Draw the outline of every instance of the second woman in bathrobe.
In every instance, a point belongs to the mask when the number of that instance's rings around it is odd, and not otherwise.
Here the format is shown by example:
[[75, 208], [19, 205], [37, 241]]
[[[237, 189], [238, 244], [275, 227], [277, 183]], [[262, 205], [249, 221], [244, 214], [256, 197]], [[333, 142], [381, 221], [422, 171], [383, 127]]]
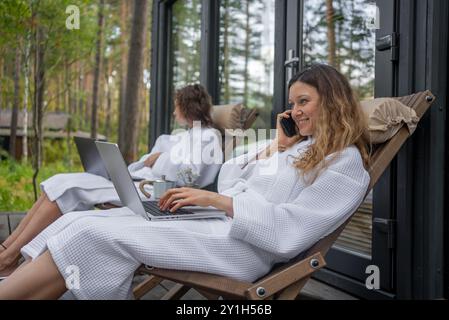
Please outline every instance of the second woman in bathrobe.
[[[125, 208], [99, 212], [68, 213], [47, 228], [21, 251], [30, 261], [0, 284], [0, 299], [57, 298], [65, 293], [79, 299], [119, 299], [132, 298], [131, 284], [135, 270], [142, 264], [162, 268], [207, 272], [252, 282], [267, 273], [275, 263], [287, 262], [333, 231], [351, 215], [363, 201], [370, 179], [366, 170], [369, 159], [367, 144], [364, 136], [365, 124], [363, 116], [347, 80], [334, 68], [324, 65], [316, 65], [295, 76], [289, 85], [289, 99], [293, 107], [292, 111], [279, 115], [276, 140], [263, 152], [229, 161], [224, 164], [219, 174], [219, 193], [187, 188], [170, 189], [160, 200], [160, 207], [174, 210], [185, 205], [212, 206], [227, 213], [226, 219], [214, 219], [154, 222], [148, 221]], [[280, 118], [293, 118], [299, 130], [298, 136], [289, 139], [280, 128]]]
[[[218, 131], [213, 128], [211, 113], [212, 106], [210, 97], [205, 88], [200, 85], [189, 85], [177, 91], [175, 95], [175, 104], [174, 117], [179, 126], [187, 126], [190, 130], [182, 130], [177, 134], [160, 136], [149, 154], [145, 155], [137, 162], [131, 164], [128, 169], [133, 177], [150, 180], [154, 180], [165, 176], [167, 180], [176, 181], [178, 186], [185, 186], [186, 180], [200, 187], [204, 187], [213, 183], [222, 164], [221, 137]], [[17, 266], [17, 261], [20, 255], [20, 249], [52, 222], [67, 212], [89, 210], [95, 205], [109, 202], [120, 204], [119, 199], [112, 182], [102, 177], [88, 173], [70, 173], [56, 175], [41, 183], [42, 195], [31, 209], [14, 232], [4, 243], [0, 244], [0, 277], [9, 275]], [[192, 153], [198, 150], [213, 150], [213, 154], [206, 152], [200, 158]], [[188, 180], [197, 176], [196, 180]]]

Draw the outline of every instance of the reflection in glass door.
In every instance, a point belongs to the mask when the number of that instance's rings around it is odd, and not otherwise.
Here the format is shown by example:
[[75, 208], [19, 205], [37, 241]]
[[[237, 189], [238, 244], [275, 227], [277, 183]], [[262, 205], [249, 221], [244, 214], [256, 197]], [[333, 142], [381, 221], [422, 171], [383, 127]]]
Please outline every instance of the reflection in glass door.
[[274, 55], [274, 12], [275, 0], [222, 0], [220, 3], [219, 68], [220, 104], [235, 104], [240, 103], [249, 108], [259, 107], [260, 114], [255, 124], [255, 128], [271, 128], [271, 113], [273, 101]]
[[[359, 0], [342, 1], [338, 0], [304, 0], [303, 27], [303, 63], [307, 65], [318, 62], [323, 62], [332, 65], [342, 72], [347, 77], [360, 100], [374, 98], [375, 44], [375, 30], [367, 28], [367, 18], [373, 10], [373, 1]], [[334, 247], [354, 253], [371, 260], [372, 223], [373, 201], [371, 193], [355, 215], [336, 243]]]
[[[170, 76], [170, 95], [178, 89], [186, 85], [200, 82], [200, 57], [201, 35], [201, 0], [176, 0], [171, 8], [171, 21], [170, 48], [171, 73]], [[175, 129], [175, 124], [172, 117], [170, 128]], [[170, 97], [170, 105], [173, 109], [173, 103]]]

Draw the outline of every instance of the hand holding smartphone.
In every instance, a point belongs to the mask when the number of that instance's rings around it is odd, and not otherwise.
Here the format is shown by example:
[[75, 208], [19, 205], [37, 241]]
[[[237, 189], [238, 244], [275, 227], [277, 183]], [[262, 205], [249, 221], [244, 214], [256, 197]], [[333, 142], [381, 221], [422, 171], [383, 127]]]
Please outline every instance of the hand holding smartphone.
[[292, 118], [291, 116], [288, 118], [282, 118], [280, 121], [280, 123], [284, 132], [286, 136], [290, 138], [296, 136], [298, 132], [297, 129], [298, 131], [296, 124]]
[[[281, 126], [286, 136], [290, 138], [296, 136], [298, 133], [298, 129], [296, 124], [291, 115], [291, 113], [289, 118], [282, 118], [280, 121]], [[287, 109], [288, 110], [292, 110], [291, 105], [289, 105]]]

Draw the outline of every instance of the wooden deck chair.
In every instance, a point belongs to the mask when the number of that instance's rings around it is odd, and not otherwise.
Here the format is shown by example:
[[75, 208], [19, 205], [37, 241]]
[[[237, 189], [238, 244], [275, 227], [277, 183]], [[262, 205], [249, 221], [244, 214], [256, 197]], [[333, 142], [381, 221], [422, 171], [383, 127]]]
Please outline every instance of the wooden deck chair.
[[[148, 278], [134, 288], [135, 299], [140, 299], [144, 294], [156, 286], [161, 280], [166, 279], [178, 283], [162, 298], [167, 299], [177, 299], [183, 296], [191, 287], [209, 299], [216, 299], [221, 296], [226, 299], [252, 299], [256, 300], [267, 299], [295, 299], [314, 272], [322, 268], [326, 265], [324, 257], [351, 219], [352, 216], [333, 232], [320, 240], [310, 248], [288, 263], [274, 269], [268, 274], [253, 283], [240, 281], [225, 277], [206, 273], [162, 269], [143, 266], [138, 270], [142, 273], [149, 274]], [[408, 130], [404, 125], [398, 133], [388, 141], [375, 147], [369, 172], [371, 178], [368, 193], [373, 187], [399, 151], [410, 135]], [[435, 99], [434, 95], [429, 90], [408, 96], [396, 98], [404, 104], [414, 109], [420, 120]]]

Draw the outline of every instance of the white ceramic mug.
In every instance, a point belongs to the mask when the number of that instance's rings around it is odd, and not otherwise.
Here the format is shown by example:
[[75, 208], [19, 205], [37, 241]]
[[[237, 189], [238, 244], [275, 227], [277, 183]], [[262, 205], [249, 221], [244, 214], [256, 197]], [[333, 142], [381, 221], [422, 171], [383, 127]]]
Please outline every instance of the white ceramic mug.
[[162, 179], [154, 180], [155, 181], [145, 180], [141, 182], [140, 181], [139, 188], [144, 195], [148, 198], [150, 198], [151, 194], [146, 191], [144, 187], [146, 186], [144, 185], [152, 185], [153, 187], [153, 192], [155, 201], [156, 200], [160, 199], [164, 193], [170, 189], [175, 188], [176, 186], [176, 182], [167, 180], [166, 181], [164, 176]]

